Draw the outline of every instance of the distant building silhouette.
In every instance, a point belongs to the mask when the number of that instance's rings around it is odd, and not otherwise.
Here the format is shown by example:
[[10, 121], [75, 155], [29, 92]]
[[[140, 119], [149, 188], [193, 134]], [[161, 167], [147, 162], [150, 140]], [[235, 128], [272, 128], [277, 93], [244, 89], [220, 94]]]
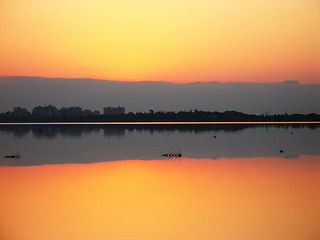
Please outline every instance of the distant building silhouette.
[[87, 116], [91, 116], [93, 114], [91, 110], [87, 109], [86, 109], [84, 110], [83, 111], [82, 116], [87, 117]]
[[[105, 117], [101, 116], [99, 111], [94, 111], [87, 109], [84, 110], [80, 107], [64, 107], [59, 110], [54, 106], [50, 105], [33, 107], [32, 114], [25, 109], [20, 107], [15, 107], [12, 112], [8, 111], [0, 114], [0, 122], [17, 122], [48, 121], [55, 121], [59, 122], [70, 121], [84, 121], [97, 122], [101, 121], [116, 122], [165, 122], [210, 122], [214, 121], [219, 122], [271, 122], [280, 121], [278, 122], [302, 121], [320, 121], [320, 115], [316, 113], [302, 114], [285, 114], [267, 115], [262, 114], [260, 115], [248, 114], [236, 111], [228, 111], [220, 112], [216, 111], [212, 112], [208, 111], [200, 111], [196, 109], [193, 111], [182, 111], [176, 112], [172, 111], [168, 112], [149, 110], [149, 112], [142, 112], [134, 113], [130, 112], [126, 114], [124, 107], [105, 107], [103, 114]], [[111, 135], [107, 131], [105, 135]]]
[[100, 115], [100, 111], [96, 110], [91, 113], [95, 116], [99, 116]]
[[104, 115], [112, 115], [125, 114], [125, 108], [123, 107], [113, 107], [107, 106], [109, 107], [105, 107], [104, 110]]
[[15, 118], [21, 118], [29, 116], [30, 114], [27, 110], [27, 109], [19, 107], [15, 107], [12, 113], [12, 116]]
[[32, 113], [32, 115], [38, 117], [51, 118], [58, 117], [59, 115], [59, 111], [55, 106], [49, 105], [47, 106], [40, 106], [33, 108]]

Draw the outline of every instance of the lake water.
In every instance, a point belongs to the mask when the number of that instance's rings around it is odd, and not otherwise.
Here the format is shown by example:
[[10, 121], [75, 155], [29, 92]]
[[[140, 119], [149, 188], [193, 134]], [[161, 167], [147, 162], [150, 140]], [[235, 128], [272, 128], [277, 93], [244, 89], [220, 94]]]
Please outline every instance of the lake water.
[[[55, 124], [31, 125], [0, 125], [0, 239], [9, 240], [172, 240], [320, 240], [320, 124], [119, 124], [115, 125], [95, 124]], [[181, 153], [182, 157], [163, 157], [167, 153]], [[21, 154], [20, 158], [4, 158], [17, 153]]]

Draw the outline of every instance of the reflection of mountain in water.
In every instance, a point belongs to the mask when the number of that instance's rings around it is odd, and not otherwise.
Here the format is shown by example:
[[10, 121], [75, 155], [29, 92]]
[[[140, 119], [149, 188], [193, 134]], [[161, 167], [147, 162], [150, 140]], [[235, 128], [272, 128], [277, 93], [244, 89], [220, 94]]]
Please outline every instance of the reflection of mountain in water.
[[[217, 159], [222, 158], [274, 157], [295, 158], [302, 154], [311, 155], [320, 155], [320, 125], [316, 124], [245, 124], [189, 125], [164, 125], [160, 124], [154, 125], [90, 125], [86, 124], [72, 125], [0, 125], [0, 164], [21, 165], [55, 164], [68, 163], [88, 163], [104, 161], [139, 159], [143, 160], [162, 159], [161, 154], [180, 148], [184, 157]], [[22, 157], [19, 162], [14, 160], [8, 162], [2, 157], [19, 152]]]

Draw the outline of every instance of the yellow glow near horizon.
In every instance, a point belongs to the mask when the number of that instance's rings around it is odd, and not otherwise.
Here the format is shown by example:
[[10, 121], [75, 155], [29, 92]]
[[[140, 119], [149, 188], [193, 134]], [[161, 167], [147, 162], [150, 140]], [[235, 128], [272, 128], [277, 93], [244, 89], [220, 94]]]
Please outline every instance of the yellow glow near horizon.
[[269, 1], [239, 0], [216, 1], [210, 0], [163, 0], [159, 1], [141, 0], [109, 0], [105, 1], [99, 0], [5, 0], [0, 2], [0, 75], [32, 75], [48, 77], [87, 77], [117, 80], [160, 80], [176, 82], [205, 81], [258, 81], [271, 82], [291, 79], [309, 83], [319, 83], [320, 71], [320, 2], [315, 0], [273, 0]]

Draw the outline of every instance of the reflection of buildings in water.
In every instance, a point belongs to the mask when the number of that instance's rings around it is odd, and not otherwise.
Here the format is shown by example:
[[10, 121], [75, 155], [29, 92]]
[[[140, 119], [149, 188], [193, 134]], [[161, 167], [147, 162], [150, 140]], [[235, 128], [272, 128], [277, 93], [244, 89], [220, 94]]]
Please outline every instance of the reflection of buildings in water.
[[315, 129], [320, 127], [320, 124], [291, 124], [289, 123], [285, 124], [280, 124], [199, 124], [201, 125], [185, 124], [163, 125], [162, 124], [130, 125], [118, 125], [114, 126], [108, 125], [88, 125], [84, 124], [74, 125], [63, 125], [65, 124], [57, 125], [0, 125], [0, 131], [10, 133], [15, 137], [20, 138], [28, 136], [30, 133], [37, 138], [47, 138], [51, 139], [56, 137], [59, 135], [65, 137], [81, 137], [86, 134], [93, 133], [97, 133], [103, 129], [104, 136], [108, 137], [112, 137], [116, 136], [121, 137], [125, 135], [125, 131], [131, 132], [135, 131], [140, 132], [148, 132], [151, 134], [158, 132], [166, 132], [170, 133], [175, 132], [188, 132], [197, 133], [211, 131], [216, 132], [214, 131], [235, 132], [242, 131], [251, 128], [263, 128], [267, 129], [278, 128], [292, 129], [305, 128]]
[[121, 127], [121, 128], [108, 127], [104, 127], [104, 136], [107, 137], [114, 137], [116, 136], [120, 137], [124, 137], [125, 135], [125, 128]]
[[10, 134], [12, 134], [14, 137], [19, 138], [25, 137], [29, 135], [31, 128], [29, 126], [23, 125], [1, 125], [0, 128], [0, 133], [3, 132]]
[[50, 139], [55, 138], [58, 134], [58, 133], [54, 128], [50, 127], [44, 127], [44, 128], [40, 126], [36, 127], [36, 126], [31, 128], [32, 135], [37, 138], [46, 138]]
[[52, 125], [54, 126], [46, 126], [40, 125], [38, 126], [34, 126], [32, 129], [32, 133], [35, 137], [40, 138], [45, 138], [52, 139], [60, 135], [64, 137], [66, 136], [69, 137], [81, 137], [82, 133], [81, 128], [80, 130], [72, 127], [70, 128], [65, 128], [67, 127]]
[[10, 132], [10, 130], [13, 132], [13, 136], [19, 138], [26, 137], [29, 133], [30, 131], [31, 130], [25, 127], [23, 128], [15, 127], [14, 125], [14, 127], [7, 132]]
[[47, 138], [51, 139], [57, 137], [57, 136], [79, 138], [86, 134], [94, 133], [98, 133], [100, 131], [100, 127], [92, 126], [93, 127], [82, 125], [78, 125], [74, 126], [70, 125], [54, 125], [52, 126], [38, 126], [40, 127], [34, 129], [33, 131], [33, 135], [40, 138]]
[[116, 127], [111, 126], [95, 125], [60, 125], [6, 125], [0, 126], [0, 132], [5, 132], [12, 135], [17, 138], [27, 137], [30, 134], [36, 138], [45, 138], [52, 139], [58, 136], [67, 137], [73, 137], [78, 138], [91, 133], [96, 134], [103, 130], [104, 136], [111, 137], [121, 137], [125, 135], [126, 128], [122, 126]]

